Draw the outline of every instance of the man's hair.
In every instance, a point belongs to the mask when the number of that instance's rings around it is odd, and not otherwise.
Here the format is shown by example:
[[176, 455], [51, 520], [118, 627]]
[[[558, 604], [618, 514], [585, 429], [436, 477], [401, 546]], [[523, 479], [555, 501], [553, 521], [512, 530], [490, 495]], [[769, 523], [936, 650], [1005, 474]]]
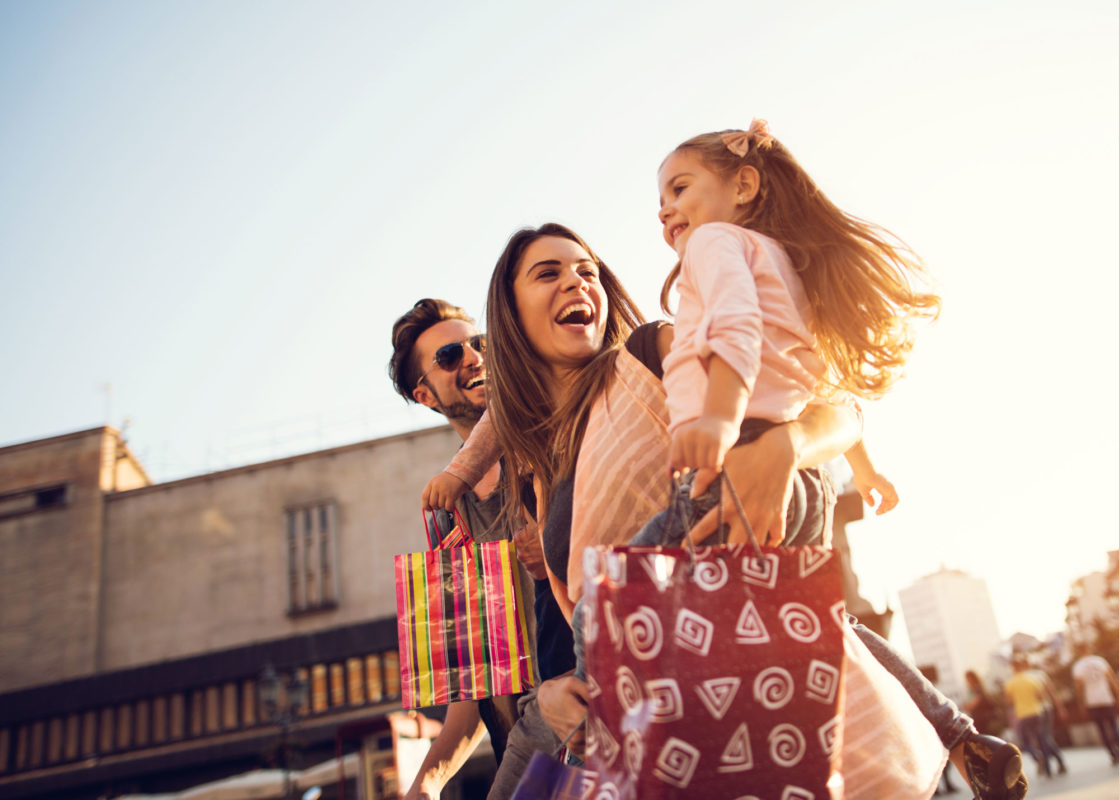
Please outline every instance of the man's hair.
[[448, 320], [459, 320], [472, 324], [476, 324], [465, 310], [440, 299], [423, 298], [395, 322], [392, 329], [393, 352], [388, 367], [388, 372], [396, 390], [406, 401], [415, 402], [413, 393], [423, 372], [414, 351], [415, 342], [427, 329], [440, 322]]

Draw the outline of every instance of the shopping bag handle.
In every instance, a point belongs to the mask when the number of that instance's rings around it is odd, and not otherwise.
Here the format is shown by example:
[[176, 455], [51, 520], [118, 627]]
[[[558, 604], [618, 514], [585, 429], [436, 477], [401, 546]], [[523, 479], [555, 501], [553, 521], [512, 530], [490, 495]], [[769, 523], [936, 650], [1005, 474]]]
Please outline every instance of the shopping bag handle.
[[577, 732], [585, 726], [586, 718], [584, 717], [567, 735], [554, 750], [552, 754], [552, 757], [558, 760], [563, 760], [563, 754], [568, 743]]
[[[439, 529], [435, 514], [441, 509], [427, 509], [421, 508], [421, 518], [423, 522], [428, 540], [430, 551], [440, 549], [443, 541], [443, 533]], [[456, 505], [453, 510], [455, 522], [463, 533], [464, 538], [463, 545], [470, 544], [474, 541], [473, 536], [461, 515]], [[434, 528], [435, 534], [431, 534]], [[429, 522], [429, 511], [430, 513], [430, 525]]]
[[[677, 515], [683, 520], [683, 514], [679, 511], [678, 506], [682, 501], [681, 495], [683, 483], [680, 472], [674, 470], [671, 475], [671, 489], [667, 510], [668, 514], [661, 532], [660, 546], [666, 546], [669, 533], [673, 528]], [[685, 531], [686, 548], [693, 548], [690, 540]]]
[[[724, 490], [728, 492], [747, 533], [749, 541], [754, 549], [756, 557], [761, 558], [763, 554], [760, 545], [750, 524], [741, 501], [725, 470], [722, 470], [719, 477], [721, 494]], [[722, 535], [724, 522], [722, 498], [720, 495], [718, 505], [718, 529]]]

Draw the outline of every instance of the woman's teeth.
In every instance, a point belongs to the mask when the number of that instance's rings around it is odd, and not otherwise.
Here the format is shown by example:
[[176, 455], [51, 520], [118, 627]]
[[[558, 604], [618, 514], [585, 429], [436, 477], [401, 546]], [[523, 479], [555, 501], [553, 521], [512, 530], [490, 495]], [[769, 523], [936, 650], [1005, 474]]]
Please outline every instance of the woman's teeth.
[[582, 325], [589, 324], [593, 319], [593, 308], [588, 304], [584, 303], [566, 307], [557, 318], [558, 324], [577, 324]]

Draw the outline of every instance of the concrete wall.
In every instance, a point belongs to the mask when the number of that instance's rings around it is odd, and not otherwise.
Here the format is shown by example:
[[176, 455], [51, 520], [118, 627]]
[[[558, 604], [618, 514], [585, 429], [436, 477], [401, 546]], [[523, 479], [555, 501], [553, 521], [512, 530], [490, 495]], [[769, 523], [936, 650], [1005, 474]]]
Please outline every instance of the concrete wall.
[[114, 432], [103, 428], [0, 448], [0, 496], [63, 484], [68, 485], [65, 505], [32, 511], [0, 519], [0, 692], [87, 675], [96, 668], [97, 614], [102, 542], [103, 497], [101, 486], [104, 475], [106, 440], [116, 441]]
[[[450, 428], [442, 427], [110, 495], [107, 501], [100, 668], [111, 671], [370, 619], [395, 616], [392, 555], [425, 548], [419, 509], [420, 489], [444, 465], [461, 442]], [[328, 499], [337, 503], [339, 598], [338, 608], [288, 616], [287, 554], [284, 509]]]

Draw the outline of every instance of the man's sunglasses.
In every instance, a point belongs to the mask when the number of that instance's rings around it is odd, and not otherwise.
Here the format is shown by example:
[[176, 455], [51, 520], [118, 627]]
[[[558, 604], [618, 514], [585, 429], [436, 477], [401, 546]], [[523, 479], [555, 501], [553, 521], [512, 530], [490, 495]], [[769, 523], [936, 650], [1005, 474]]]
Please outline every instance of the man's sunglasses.
[[422, 382], [436, 367], [449, 372], [458, 369], [464, 356], [464, 346], [469, 345], [477, 354], [484, 354], [486, 345], [486, 338], [484, 334], [477, 334], [461, 342], [447, 344], [437, 349], [434, 356], [431, 368], [421, 376], [417, 384]]

